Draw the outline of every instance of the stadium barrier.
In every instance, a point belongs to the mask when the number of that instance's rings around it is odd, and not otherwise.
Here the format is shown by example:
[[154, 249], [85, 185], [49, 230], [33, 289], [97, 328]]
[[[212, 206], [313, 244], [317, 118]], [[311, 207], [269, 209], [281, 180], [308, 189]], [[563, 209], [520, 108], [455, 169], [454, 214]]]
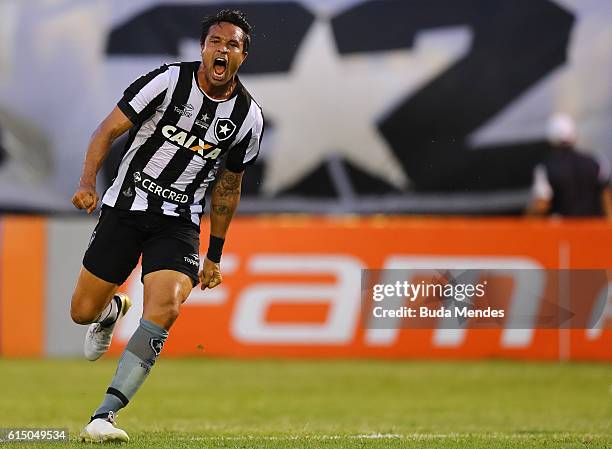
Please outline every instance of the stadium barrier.
[[[612, 226], [602, 221], [554, 221], [515, 219], [402, 218], [398, 217], [335, 218], [270, 216], [236, 218], [232, 226], [222, 262], [224, 284], [213, 290], [193, 289], [163, 351], [165, 356], [428, 358], [460, 359], [501, 358], [551, 360], [589, 360], [612, 361], [612, 303], [604, 289], [606, 305], [596, 327], [589, 329], [366, 329], [361, 321], [361, 269], [406, 268], [416, 263], [436, 266], [499, 262], [534, 268], [607, 269], [612, 266]], [[54, 218], [7, 216], [0, 218], [0, 355], [5, 357], [26, 356], [79, 356], [85, 328], [70, 322], [69, 301], [84, 250], [96, 221], [90, 218]], [[137, 268], [123, 288], [135, 298], [134, 308], [118, 328], [110, 353], [119, 354], [136, 325], [142, 308], [140, 272]], [[585, 296], [600, 295], [602, 291], [589, 291]], [[203, 228], [203, 242], [207, 242], [207, 228]]]

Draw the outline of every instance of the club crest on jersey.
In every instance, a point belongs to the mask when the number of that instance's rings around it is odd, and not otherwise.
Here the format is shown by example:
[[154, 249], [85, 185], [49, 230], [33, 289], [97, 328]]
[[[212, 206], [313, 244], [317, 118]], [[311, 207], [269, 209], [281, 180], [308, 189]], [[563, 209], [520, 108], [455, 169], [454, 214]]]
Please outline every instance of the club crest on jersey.
[[216, 147], [212, 144], [204, 141], [197, 136], [192, 134], [189, 132], [172, 125], [164, 125], [161, 132], [168, 141], [176, 145], [198, 153], [202, 157], [206, 159], [216, 159], [223, 149]]
[[226, 140], [231, 137], [234, 133], [236, 129], [236, 125], [228, 118], [218, 118], [215, 123], [214, 131], [216, 139], [220, 142]]

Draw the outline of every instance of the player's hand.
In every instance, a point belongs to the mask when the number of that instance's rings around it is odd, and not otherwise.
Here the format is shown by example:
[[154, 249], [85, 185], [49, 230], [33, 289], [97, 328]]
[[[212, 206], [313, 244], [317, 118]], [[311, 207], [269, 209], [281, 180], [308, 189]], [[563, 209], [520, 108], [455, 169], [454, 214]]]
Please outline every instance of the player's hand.
[[222, 276], [220, 270], [219, 264], [211, 261], [207, 258], [205, 258], [203, 267], [199, 274], [199, 278], [202, 290], [209, 288], [213, 288], [222, 283]]
[[85, 209], [89, 215], [96, 209], [98, 201], [98, 196], [96, 191], [95, 186], [80, 186], [75, 193], [72, 198], [72, 204], [78, 209]]

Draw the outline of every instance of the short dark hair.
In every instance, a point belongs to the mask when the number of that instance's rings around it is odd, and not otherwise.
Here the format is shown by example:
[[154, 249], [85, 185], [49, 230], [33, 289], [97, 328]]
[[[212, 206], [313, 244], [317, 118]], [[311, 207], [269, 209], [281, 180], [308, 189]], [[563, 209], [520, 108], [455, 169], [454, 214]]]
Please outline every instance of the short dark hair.
[[245, 14], [239, 10], [224, 9], [214, 15], [206, 16], [202, 23], [202, 31], [200, 40], [200, 44], [204, 44], [210, 28], [214, 25], [224, 21], [240, 27], [244, 33], [243, 46], [243, 50], [245, 53], [249, 50], [251, 42], [251, 38], [250, 34], [252, 29]]

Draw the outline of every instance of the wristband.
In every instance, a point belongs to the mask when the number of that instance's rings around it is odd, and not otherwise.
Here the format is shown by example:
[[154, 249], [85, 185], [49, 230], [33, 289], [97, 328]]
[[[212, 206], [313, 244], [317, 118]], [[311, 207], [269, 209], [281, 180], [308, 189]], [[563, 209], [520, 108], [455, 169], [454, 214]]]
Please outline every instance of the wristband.
[[214, 236], [211, 233], [209, 242], [209, 246], [206, 257], [211, 261], [216, 263], [220, 263], [224, 243], [225, 239]]

